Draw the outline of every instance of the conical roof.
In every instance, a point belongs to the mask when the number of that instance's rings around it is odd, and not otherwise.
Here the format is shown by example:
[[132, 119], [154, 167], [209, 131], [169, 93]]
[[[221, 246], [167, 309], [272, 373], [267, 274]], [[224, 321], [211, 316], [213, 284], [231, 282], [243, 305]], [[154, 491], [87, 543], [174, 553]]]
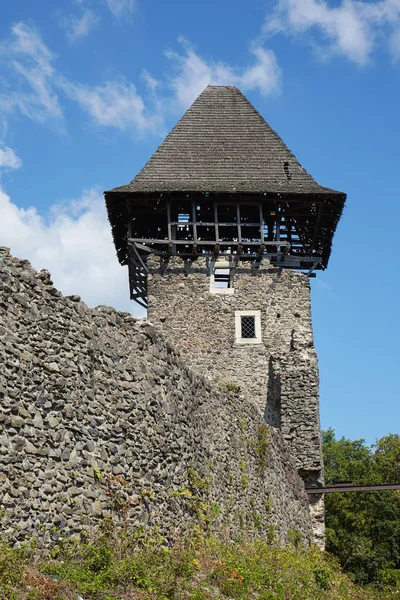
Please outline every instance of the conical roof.
[[268, 124], [242, 93], [235, 86], [208, 86], [199, 96], [165, 139], [141, 171], [129, 184], [116, 188], [111, 192], [134, 193], [173, 192], [245, 192], [254, 193], [265, 192], [307, 194], [333, 194], [334, 190], [320, 186], [301, 165], [279, 136]]

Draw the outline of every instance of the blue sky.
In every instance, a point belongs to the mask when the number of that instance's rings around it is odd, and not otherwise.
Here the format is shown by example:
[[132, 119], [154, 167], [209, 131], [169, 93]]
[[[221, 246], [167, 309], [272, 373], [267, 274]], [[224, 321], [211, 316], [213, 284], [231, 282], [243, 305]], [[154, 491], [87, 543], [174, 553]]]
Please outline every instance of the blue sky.
[[127, 273], [117, 264], [105, 215], [102, 191], [131, 181], [184, 111], [208, 83], [238, 85], [319, 183], [348, 193], [347, 205], [336, 235], [329, 269], [312, 281], [313, 320], [320, 363], [322, 426], [333, 426], [338, 434], [374, 442], [377, 437], [399, 430], [400, 411], [399, 324], [399, 267], [396, 257], [398, 232], [400, 175], [400, 0], [328, 2], [324, 0], [203, 0], [200, 4], [186, 1], [126, 0], [13, 0], [0, 6], [0, 245], [9, 245], [15, 255], [29, 259], [36, 268], [49, 268], [56, 285], [65, 293], [79, 293], [89, 305], [111, 304], [122, 310], [136, 310], [128, 298]]

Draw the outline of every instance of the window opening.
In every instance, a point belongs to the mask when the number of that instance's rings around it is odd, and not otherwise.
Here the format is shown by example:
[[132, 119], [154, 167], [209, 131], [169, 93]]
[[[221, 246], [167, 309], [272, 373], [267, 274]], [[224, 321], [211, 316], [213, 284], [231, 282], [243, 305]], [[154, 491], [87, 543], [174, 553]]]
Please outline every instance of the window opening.
[[256, 338], [255, 323], [255, 317], [246, 315], [241, 317], [241, 338], [244, 339], [249, 339]]
[[261, 323], [261, 312], [258, 310], [248, 310], [244, 311], [235, 311], [235, 344], [262, 344]]
[[233, 270], [228, 260], [218, 260], [220, 261], [211, 263], [210, 268], [210, 294], [233, 294], [234, 292]]
[[184, 224], [189, 223], [190, 219], [190, 215], [187, 213], [178, 213], [178, 223], [180, 224]]
[[214, 287], [220, 289], [227, 289], [231, 287], [231, 283], [230, 270], [229, 268], [216, 268], [214, 274]]

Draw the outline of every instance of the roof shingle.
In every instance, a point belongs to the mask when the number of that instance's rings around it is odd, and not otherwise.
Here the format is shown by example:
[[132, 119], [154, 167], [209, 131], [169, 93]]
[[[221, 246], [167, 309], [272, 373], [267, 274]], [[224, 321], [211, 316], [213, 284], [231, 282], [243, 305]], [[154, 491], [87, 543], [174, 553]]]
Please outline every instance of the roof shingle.
[[208, 86], [199, 96], [158, 148], [144, 167], [130, 183], [111, 190], [116, 192], [139, 193], [192, 191], [235, 192], [265, 192], [307, 194], [332, 194], [336, 191], [321, 186], [307, 173], [281, 139], [240, 91], [235, 86]]

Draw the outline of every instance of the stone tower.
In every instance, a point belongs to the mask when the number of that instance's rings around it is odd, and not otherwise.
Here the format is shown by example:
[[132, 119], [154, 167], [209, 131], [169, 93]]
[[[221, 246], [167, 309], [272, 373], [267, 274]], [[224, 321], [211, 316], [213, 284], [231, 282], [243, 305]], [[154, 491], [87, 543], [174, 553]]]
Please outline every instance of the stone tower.
[[280, 430], [297, 462], [299, 472], [306, 482], [321, 482], [323, 475], [319, 417], [318, 368], [312, 333], [309, 278], [328, 264], [333, 236], [345, 202], [345, 194], [319, 185], [303, 168], [284, 143], [237, 88], [229, 86], [207, 86], [132, 182], [104, 193], [120, 264], [128, 265], [131, 298], [148, 309], [149, 318], [161, 328], [193, 368], [230, 388], [236, 387], [258, 402], [267, 423]]

